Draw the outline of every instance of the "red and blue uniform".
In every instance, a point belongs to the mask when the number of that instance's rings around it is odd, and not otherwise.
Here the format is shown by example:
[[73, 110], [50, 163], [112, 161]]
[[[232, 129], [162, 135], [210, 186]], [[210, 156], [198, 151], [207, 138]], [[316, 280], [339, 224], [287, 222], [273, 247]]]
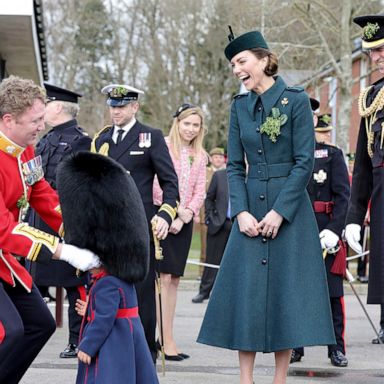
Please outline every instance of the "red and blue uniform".
[[102, 272], [94, 276], [95, 281], [91, 289], [86, 312], [80, 333], [79, 351], [83, 351], [92, 358], [90, 365], [79, 362], [76, 384], [96, 384], [100, 383], [117, 384], [123, 383], [128, 384], [147, 384], [158, 383], [156, 372], [146, 340], [142, 324], [138, 313], [137, 298], [134, 284], [129, 284], [118, 278]]

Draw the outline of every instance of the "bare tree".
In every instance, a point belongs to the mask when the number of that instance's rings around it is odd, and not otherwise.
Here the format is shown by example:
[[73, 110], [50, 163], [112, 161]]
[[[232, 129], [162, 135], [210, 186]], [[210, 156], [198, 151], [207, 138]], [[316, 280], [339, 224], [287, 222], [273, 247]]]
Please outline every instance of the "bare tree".
[[232, 97], [239, 92], [239, 84], [233, 76], [223, 52], [227, 43], [228, 25], [232, 25], [235, 35], [254, 29], [262, 30], [271, 49], [278, 54], [281, 70], [303, 70], [315, 72], [331, 66], [335, 75], [340, 92], [339, 105], [338, 142], [343, 148], [347, 148], [352, 85], [351, 54], [359, 28], [352, 27], [352, 16], [362, 13], [378, 12], [381, 6], [380, 1], [356, 0], [288, 0], [284, 1], [270, 0], [131, 0], [44, 0], [46, 29], [51, 79], [53, 83], [83, 92], [81, 122], [90, 133], [97, 131], [106, 119], [104, 101], [99, 88], [110, 82], [121, 82], [131, 84], [145, 91], [139, 117], [143, 122], [160, 128], [167, 133], [172, 121], [172, 114], [179, 104], [188, 102], [200, 105], [205, 112], [208, 129], [206, 144], [208, 149], [213, 146], [226, 144], [228, 112]]

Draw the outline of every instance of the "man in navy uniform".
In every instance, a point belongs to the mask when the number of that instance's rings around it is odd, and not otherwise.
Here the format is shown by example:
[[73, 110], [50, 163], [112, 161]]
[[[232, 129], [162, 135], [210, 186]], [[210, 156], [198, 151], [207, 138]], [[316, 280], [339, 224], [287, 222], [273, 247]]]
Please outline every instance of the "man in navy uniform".
[[[87, 134], [78, 125], [76, 118], [79, 111], [78, 98], [83, 96], [75, 92], [46, 83], [47, 99], [44, 120], [45, 124], [50, 128], [49, 132], [43, 136], [36, 146], [36, 156], [41, 155], [43, 169], [45, 178], [54, 189], [56, 189], [56, 170], [59, 163], [65, 158], [81, 150], [90, 150], [91, 140]], [[36, 285], [41, 289], [51, 286], [62, 287], [66, 289], [69, 306], [68, 308], [69, 338], [67, 347], [60, 354], [60, 358], [77, 358], [77, 347], [82, 317], [76, 313], [75, 306], [77, 299], [86, 300], [85, 286], [89, 274], [84, 274], [79, 278], [76, 274], [76, 269], [63, 261], [51, 260], [47, 265], [30, 262], [27, 265]], [[34, 210], [30, 212], [29, 225], [49, 233], [55, 234]]]
[[[345, 328], [345, 315], [343, 281], [345, 269], [341, 272], [333, 269], [342, 232], [344, 226], [350, 192], [348, 171], [342, 150], [330, 143], [330, 133], [333, 128], [331, 124], [331, 115], [314, 116], [316, 144], [315, 149], [315, 164], [311, 179], [307, 188], [314, 210], [320, 233], [319, 234], [321, 245], [324, 251], [325, 263], [335, 336], [337, 344], [328, 346], [328, 356], [334, 366], [345, 367], [349, 364], [345, 354], [345, 342], [344, 338]], [[299, 361], [304, 354], [304, 348], [297, 348], [292, 350], [291, 363]], [[311, 99], [312, 109], [316, 110], [320, 105], [315, 99]], [[342, 252], [338, 257], [346, 257]]]
[[[178, 192], [178, 181], [168, 149], [161, 131], [143, 124], [136, 120], [136, 114], [139, 109], [138, 95], [145, 93], [133, 87], [119, 84], [110, 84], [102, 89], [102, 93], [107, 95], [107, 103], [113, 125], [107, 126], [97, 133], [92, 142], [92, 151], [109, 156], [125, 167], [130, 173], [135, 182], [141, 196], [149, 225], [154, 221], [156, 225], [155, 234], [160, 241], [167, 236], [169, 227], [177, 212]], [[141, 283], [136, 284], [140, 314], [149, 347], [155, 362], [157, 353], [155, 340], [156, 318], [155, 289], [155, 255], [153, 242], [151, 242], [151, 252], [149, 272], [146, 279]], [[153, 203], [153, 181], [156, 174], [163, 192], [163, 203], [157, 211]]]
[[[361, 120], [356, 150], [356, 155], [353, 173], [351, 198], [346, 221], [345, 236], [351, 248], [360, 254], [362, 248], [359, 242], [361, 237], [361, 230], [367, 210], [369, 201], [371, 201], [370, 210], [370, 262], [367, 303], [384, 305], [384, 244], [382, 240], [384, 228], [384, 217], [383, 213], [384, 203], [383, 187], [384, 183], [384, 158], [383, 135], [384, 111], [383, 107], [384, 99], [384, 79], [382, 78], [374, 84], [361, 91], [358, 104]], [[354, 22], [363, 28], [362, 33], [362, 48], [368, 51], [371, 60], [378, 68], [380, 74], [384, 74], [384, 15], [368, 15], [354, 18]], [[384, 343], [384, 323], [381, 322], [380, 339]], [[374, 339], [373, 343], [378, 343], [379, 339]]]

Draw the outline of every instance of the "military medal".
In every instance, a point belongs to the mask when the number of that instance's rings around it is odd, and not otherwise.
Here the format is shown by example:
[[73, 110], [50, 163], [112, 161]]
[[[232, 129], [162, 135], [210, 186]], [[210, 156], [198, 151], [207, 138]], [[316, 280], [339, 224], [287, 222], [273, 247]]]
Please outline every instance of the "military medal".
[[23, 171], [24, 176], [26, 184], [30, 186], [34, 185], [35, 183], [43, 178], [44, 174], [44, 172], [42, 166], [42, 161], [41, 156], [37, 156], [22, 165]]
[[151, 146], [151, 133], [146, 133], [145, 136], [146, 134], [145, 143], [145, 148], [150, 148]]
[[140, 148], [144, 148], [145, 144], [145, 139], [144, 135], [145, 135], [144, 133], [140, 133], [139, 136], [139, 146]]
[[150, 148], [151, 146], [151, 133], [147, 133], [149, 132], [145, 133], [140, 133], [139, 136], [139, 147], [142, 148]]
[[328, 156], [328, 149], [318, 149], [320, 150], [315, 150], [314, 154], [314, 158], [316, 159], [321, 158], [327, 158]]

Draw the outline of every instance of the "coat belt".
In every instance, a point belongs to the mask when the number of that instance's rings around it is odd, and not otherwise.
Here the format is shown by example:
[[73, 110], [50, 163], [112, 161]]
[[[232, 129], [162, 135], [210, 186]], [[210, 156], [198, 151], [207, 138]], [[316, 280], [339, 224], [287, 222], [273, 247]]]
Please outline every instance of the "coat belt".
[[[128, 308], [118, 309], [116, 314], [116, 318], [130, 318], [139, 317], [138, 308], [136, 305], [136, 307]], [[92, 312], [91, 316], [89, 316], [87, 317], [87, 321], [93, 321], [94, 319], [94, 312]]]
[[292, 168], [294, 164], [291, 161], [286, 163], [282, 163], [270, 164], [265, 163], [251, 164], [249, 166], [248, 174], [248, 178], [255, 178], [263, 181], [267, 180], [271, 178], [286, 177], [289, 175]]

